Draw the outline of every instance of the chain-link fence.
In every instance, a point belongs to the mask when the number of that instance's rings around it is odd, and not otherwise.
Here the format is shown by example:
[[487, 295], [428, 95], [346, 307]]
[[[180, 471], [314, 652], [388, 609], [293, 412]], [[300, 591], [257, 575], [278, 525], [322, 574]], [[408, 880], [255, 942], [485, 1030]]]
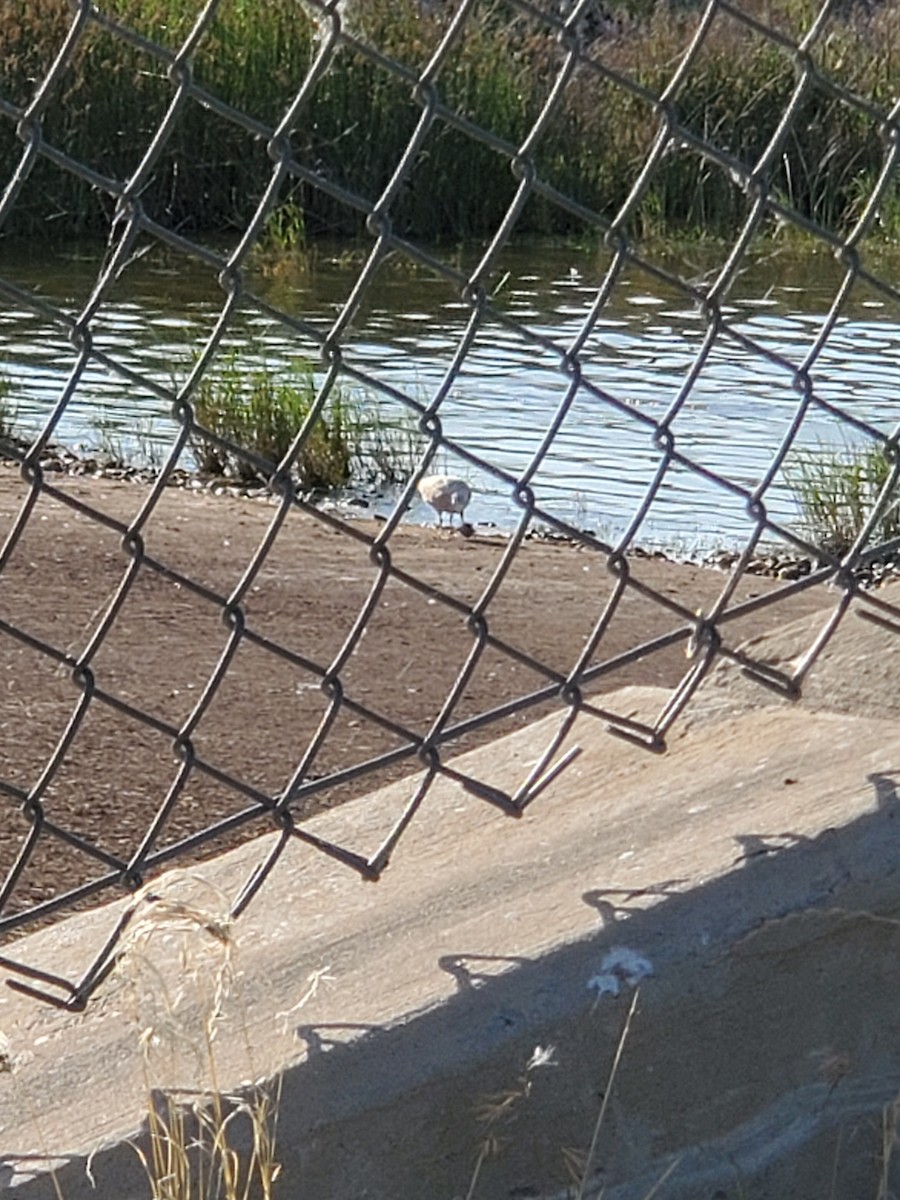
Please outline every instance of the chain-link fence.
[[[894, 204], [898, 98], [853, 76], [851, 57], [885, 34], [893, 5], [825, 4], [816, 11], [717, 2], [681, 9], [521, 0], [390, 5], [308, 0], [290, 18], [308, 37], [308, 60], [286, 58], [272, 74], [282, 88], [280, 109], [265, 118], [222, 97], [209, 64], [225, 53], [222, 21], [248, 6], [215, 1], [178, 8], [182, 27], [140, 20], [143, 5], [70, 2], [27, 13], [56, 31], [42, 69], [0, 100], [6, 144], [0, 228], [56, 219], [50, 175], [93, 197], [92, 221], [106, 221], [107, 249], [84, 298], [56, 304], [7, 253], [0, 292], [24, 339], [43, 329], [67, 378], [45, 393], [39, 432], [8, 438], [0, 606], [4, 679], [0, 792], [5, 800], [0, 927], [6, 934], [97, 897], [136, 889], [155, 870], [273, 827], [280, 833], [232, 897], [235, 915], [248, 904], [288, 845], [298, 841], [376, 879], [439, 775], [517, 816], [578, 752], [568, 742], [576, 717], [588, 717], [655, 752], [717, 659], [732, 659], [762, 685], [793, 697], [850, 605], [895, 630], [900, 613], [880, 592], [863, 588], [859, 572], [895, 549], [885, 538], [898, 472], [894, 363], [884, 351], [881, 417], [832, 396], [816, 375], [856, 288], [891, 312], [899, 296], [875, 243]], [[304, 486], [299, 464], [349, 389], [363, 389], [414, 423], [410, 465], [381, 523], [357, 521]], [[251, 320], [316, 360], [310, 404], [276, 457], [215, 424], [198, 402]], [[67, 415], [89, 398], [97, 374], [165, 412], [175, 433], [143, 490], [65, 475], [52, 445]], [[220, 297], [216, 318], [193, 342], [183, 382], [140, 368], [108, 335], [107, 316], [148, 252], [162, 256], [171, 277], [198, 270]], [[811, 421], [871, 446], [884, 466], [846, 546], [828, 545], [775, 515], [770, 501]], [[631, 270], [699, 316], [701, 332], [654, 408], [625, 395], [595, 344], [603, 316]], [[774, 231], [830, 252], [840, 274], [823, 314], [791, 351], [749, 331], [727, 299], [755, 246]], [[765, 468], [754, 481], [713, 468], [683, 423], [716, 354], [777, 375], [784, 401]], [[648, 468], [638, 499], [613, 536], [600, 536], [547, 501], [547, 465], [587, 414], [645, 443]], [[486, 342], [512, 336], [553, 401], [517, 471], [488, 439], [456, 433], [455, 397]], [[366, 315], [398, 262], [436, 282], [453, 300], [459, 322], [440, 352], [440, 381], [422, 388], [365, 356]], [[511, 239], [536, 223], [546, 232], [593, 239], [602, 269], [572, 328], [555, 330], [511, 308], [498, 280]], [[693, 479], [740, 512], [744, 532], [726, 574], [696, 571], [674, 595], [639, 552], [675, 476]], [[149, 136], [112, 124], [130, 170], [109, 175], [78, 140], [56, 144], [77, 75], [97, 46], [127, 54], [117, 82], [123, 96], [151, 76], [164, 103]], [[311, 257], [315, 222], [361, 235], [365, 249], [327, 320], [265, 283], [256, 253], [288, 215]], [[193, 180], [189, 149], [208, 124], [211, 139], [243, 138], [257, 154], [252, 192], [229, 185], [236, 236], [211, 240], [182, 211]], [[450, 469], [473, 487], [470, 518], [482, 486], [510, 499], [518, 515], [505, 536], [430, 533], [411, 549], [407, 514], [423, 478]], [[376, 847], [330, 844], [308, 822], [316, 809], [396, 777], [408, 778], [408, 801]], [[814, 587], [832, 613], [790, 672], [757, 660], [736, 633]], [[547, 711], [559, 721], [518, 787], [465, 773], [451, 752]], [[377, 184], [355, 168], [358, 147], [385, 130], [342, 128], [315, 142], [351, 64], [365, 81], [369, 104], [398, 146]], [[484, 64], [534, 73], [524, 136], [459, 97], [476, 46]], [[591, 588], [578, 591], [579, 634], [564, 646], [551, 636], [560, 616], [527, 572], [536, 527], [561, 535], [549, 572], [593, 571]], [[615, 146], [583, 142], [597, 120], [625, 105], [644, 142], [636, 169], [619, 159], [585, 189], [571, 174], [562, 140], [576, 132], [589, 165]], [[174, 489], [199, 446], [265, 481], [254, 503]], [[684, 219], [709, 234], [708, 187], [727, 195], [728, 244], [714, 243], [701, 276], [683, 270], [664, 246]], [[109, 970], [127, 914], [77, 982], [57, 979], [7, 959], [23, 988], [80, 1006]], [[714, 99], [684, 104], [693, 81], [736, 80], [762, 54], [775, 63], [768, 87], [735, 102], [732, 125], [710, 119]], [[618, 711], [612, 686], [663, 659], [671, 694], [652, 723]], [[811, 154], [824, 194], [838, 191], [836, 129], [844, 120], [869, 147], [875, 167], [841, 166], [844, 207], [833, 212], [796, 178]], [[760, 590], [745, 587], [761, 547], [775, 545], [809, 565]], [[483, 224], [477, 252], [435, 248], [426, 228], [472, 233], [476, 209]], [[700, 209], [676, 216], [670, 188], [687, 161]], [[451, 157], [450, 187], [438, 195], [430, 170], [441, 151]], [[647, 63], [662, 29], [678, 52]], [[210, 169], [197, 150], [196, 190], [210, 189]], [[250, 20], [256, 33], [273, 17], [262, 3]], [[166, 157], [188, 129], [188, 157]], [[486, 215], [486, 193], [496, 185], [501, 208]], [[415, 36], [398, 36], [401, 14]]]

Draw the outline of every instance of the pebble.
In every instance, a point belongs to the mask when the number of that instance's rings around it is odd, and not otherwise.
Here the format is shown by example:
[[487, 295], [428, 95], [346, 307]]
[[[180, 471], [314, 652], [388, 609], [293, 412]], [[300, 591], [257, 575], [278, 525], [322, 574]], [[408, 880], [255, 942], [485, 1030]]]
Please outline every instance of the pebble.
[[[159, 471], [155, 468], [135, 466], [78, 455], [65, 447], [50, 446], [39, 461], [43, 472], [151, 484], [159, 477]], [[178, 466], [168, 473], [167, 486], [210, 492], [214, 495], [272, 501], [272, 496], [268, 488], [260, 484], [243, 484], [227, 477], [203, 478]], [[777, 578], [790, 583], [809, 575], [818, 565], [808, 558], [771, 553], [750, 558], [745, 568], [747, 574]], [[678, 555], [661, 549], [636, 546], [628, 550], [629, 557], [690, 564], [728, 572], [734, 568], [743, 556], [741, 550], [719, 549], [698, 557]], [[866, 564], [857, 570], [856, 578], [861, 587], [869, 588], [900, 577], [900, 553], [896, 559]], [[586, 542], [553, 529], [531, 528], [525, 535], [525, 540], [572, 545], [579, 550], [586, 547]], [[0, 461], [15, 463], [28, 448], [28, 442], [13, 442], [7, 439], [6, 444], [0, 441]], [[359, 496], [349, 498], [340, 505], [328, 499], [320, 505], [327, 511], [339, 512], [342, 507], [369, 508], [371, 501]], [[503, 533], [491, 521], [479, 526], [488, 532]], [[593, 531], [583, 530], [584, 539], [593, 538]], [[474, 531], [469, 525], [463, 536], [471, 536]], [[375, 520], [386, 520], [376, 513]]]

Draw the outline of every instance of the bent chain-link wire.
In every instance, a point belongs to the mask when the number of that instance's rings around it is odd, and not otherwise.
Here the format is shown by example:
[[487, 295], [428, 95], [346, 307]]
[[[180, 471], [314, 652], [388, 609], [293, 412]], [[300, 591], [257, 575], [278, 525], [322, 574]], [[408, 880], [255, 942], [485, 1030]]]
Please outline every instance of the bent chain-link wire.
[[[306, 0], [317, 26], [315, 55], [275, 125], [236, 109], [194, 77], [193, 54], [212, 34], [219, 3], [208, 0], [177, 51], [153, 41], [86, 0], [70, 0], [70, 22], [60, 48], [23, 107], [0, 95], [0, 120], [13, 124], [22, 148], [0, 195], [0, 229], [19, 201], [38, 162], [46, 161], [88, 185], [112, 204], [106, 257], [80, 311], [70, 313], [0, 273], [0, 297], [63, 334], [72, 349], [69, 374], [29, 446], [12, 445], [25, 493], [0, 551], [0, 636], [67, 675], [71, 695], [68, 719], [29, 787], [0, 774], [6, 817], [23, 829], [0, 891], [0, 932], [8, 934], [116, 890], [134, 894], [158, 870], [236, 833], [274, 829], [277, 834], [234, 892], [233, 915], [242, 912], [262, 886], [278, 887], [272, 872], [288, 846], [299, 842], [376, 881], [441, 776], [517, 818], [581, 752], [570, 740], [577, 719], [597, 719], [613, 733], [656, 752], [717, 661], [730, 660], [761, 684], [793, 698], [851, 605], [892, 633], [900, 630], [900, 610], [858, 586], [855, 573], [886, 549], [870, 544], [900, 478], [900, 418], [890, 435], [816, 391], [815, 368], [858, 282], [896, 304], [900, 290], [863, 261], [859, 248], [897, 174], [900, 97], [884, 108], [851, 92], [823, 68], [816, 54], [835, 6], [827, 0], [799, 40], [723, 0], [708, 0], [672, 73], [657, 93], [605, 62], [602, 42], [584, 33], [596, 3], [508, 0], [511, 15], [559, 47], [542, 104], [520, 144], [481, 124], [447, 100], [442, 77], [484, 6], [475, 0], [452, 4], [419, 70], [397, 60], [355, 28], [352, 2]], [[134, 518], [125, 522], [54, 481], [45, 458], [62, 415], [84, 395], [86, 372], [96, 368], [155, 397], [170, 413], [178, 431]], [[230, 591], [221, 590], [157, 555], [146, 529], [192, 440], [200, 437], [262, 473], [274, 505], [266, 528]], [[348, 384], [370, 390], [415, 418], [424, 442], [388, 518], [374, 534], [316, 503], [297, 486], [295, 467], [332, 399]], [[51, 145], [43, 124], [61, 101], [63, 78], [86, 38], [100, 32], [150, 57], [165, 73], [171, 91], [165, 112], [130, 177], [116, 180]], [[200, 423], [192, 400], [224, 355], [240, 312], [271, 322], [300, 347], [316, 346], [322, 365], [315, 397], [286, 454], [278, 463]], [[189, 258], [216, 276], [222, 307], [181, 385], [165, 386], [97, 342], [97, 323], [115, 285], [139, 255], [141, 238], [164, 247], [176, 262]], [[146, 208], [142, 196], [187, 108], [195, 107], [264, 145], [268, 162], [255, 209], [228, 254], [163, 223]], [[4, 611], [2, 582], [42, 500], [117, 537], [122, 573], [78, 646], [62, 648]], [[138, 583], [150, 577], [217, 611], [222, 645], [187, 715], [177, 724], [114, 692], [101, 659]], [[443, 454], [490, 480], [514, 500], [519, 519], [479, 594], [469, 602], [404, 565], [394, 538], [420, 480]], [[247, 261], [285, 193], [302, 183], [363, 217], [372, 244], [348, 294], [327, 323], [287, 309], [255, 291]], [[173, 753], [172, 770], [159, 769], [154, 816], [122, 853], [112, 853], [56, 818], [50, 797], [87, 721], [117, 719], [166, 741]], [[859, 535], [844, 555], [816, 545], [771, 515], [766, 500], [812, 412], [881, 446], [892, 467]], [[249, 600], [289, 521], [299, 514], [335, 536], [335, 558], [365, 555], [373, 577], [355, 618], [331, 656], [308, 654], [258, 624]], [[576, 333], [557, 336], [510, 315], [491, 293], [491, 280], [529, 202], [539, 200], [567, 214], [606, 243], [610, 264]], [[795, 362], [732, 322], [726, 300], [763, 221], [775, 217], [830, 247], [845, 275], [810, 347]], [[399, 587], [450, 615], [467, 634], [467, 649], [439, 707], [422, 730], [355, 693], [347, 672], [390, 589]], [[615, 379], [590, 367], [588, 347], [607, 304], [628, 269], [637, 269], [703, 314], [703, 337], [664, 412], [657, 417], [617, 393]], [[353, 353], [353, 326], [389, 258], [401, 254], [455, 291], [468, 313], [441, 380], [426, 398], [399, 388]], [[541, 474], [578, 401], [640, 430], [656, 453], [656, 465], [624, 531], [612, 542], [565, 521], [541, 502]], [[586, 78], [620, 89], [646, 104], [656, 123], [646, 160], [611, 219], [542, 177], [538, 158], [565, 97]], [[679, 425], [714, 350], [724, 345], [779, 371], [796, 395], [796, 406], [762, 478], [753, 486], [712, 469], [696, 456]], [[845, 105], [881, 130], [885, 147], [882, 171], [846, 237], [816, 223], [771, 189], [771, 175], [812, 91]], [[677, 471], [686, 471], [744, 506], [750, 532], [714, 603], [699, 612], [645, 581], [633, 556], [648, 517]], [[439, 129], [488, 149], [514, 184], [508, 206], [471, 270], [408, 237], [393, 224], [398, 199], [415, 175], [417, 160]], [[322, 86], [350, 53], [402, 88], [419, 115], [379, 194], [370, 197], [305, 160], [292, 137], [314, 120]], [[728, 17], [790, 60], [796, 80], [778, 121], [754, 162], [745, 162], [686, 123], [678, 102], [718, 23]], [[448, 431], [451, 394], [492, 327], [511, 334], [538, 359], [554, 362], [558, 385], [555, 408], [523, 469], [514, 473]], [[252, 649], [311, 678], [321, 693], [322, 713], [307, 744], [282, 748], [282, 789], [260, 788], [248, 766], [223, 765], [203, 750], [203, 730], [240, 656]], [[536, 522], [563, 535], [605, 570], [610, 590], [598, 598], [582, 648], [564, 669], [506, 635], [494, 614]], [[730, 180], [746, 199], [746, 217], [722, 264], [709, 281], [686, 280], [636, 243], [632, 231], [649, 186], [668, 158], [690, 152]], [[352, 782], [362, 790], [379, 771], [408, 766], [408, 800], [375, 847], [331, 842], [304, 819], [308, 806]], [[513, 789], [471, 775], [443, 752], [461, 738], [548, 705], [559, 710], [559, 725]], [[832, 614], [790, 671], [780, 671], [728, 638], [734, 623], [808, 589], [836, 588]], [[616, 672], [677, 645], [688, 654], [683, 676], [654, 720], [639, 720], [595, 699], [596, 689]], [[82, 1007], [109, 972], [134, 909], [129, 903], [83, 974], [75, 983], [11, 958], [1, 958], [20, 990], [68, 1007]], [[762, 538], [776, 539], [817, 564], [807, 574], [750, 598], [736, 599], [739, 584]], [[462, 698], [489, 653], [516, 664], [530, 680], [518, 694], [471, 716], [463, 713]], [[20, 900], [22, 882], [42, 846], [77, 852], [87, 876], [37, 901]], [[204, 779], [240, 798], [242, 807], [171, 840], [167, 834], [189, 784]], [[368, 723], [393, 741], [392, 749], [323, 768], [346, 718]], [[669, 624], [608, 655], [604, 642], [613, 623], [637, 602], [652, 605]], [[431, 653], [423, 641], [411, 653]]]

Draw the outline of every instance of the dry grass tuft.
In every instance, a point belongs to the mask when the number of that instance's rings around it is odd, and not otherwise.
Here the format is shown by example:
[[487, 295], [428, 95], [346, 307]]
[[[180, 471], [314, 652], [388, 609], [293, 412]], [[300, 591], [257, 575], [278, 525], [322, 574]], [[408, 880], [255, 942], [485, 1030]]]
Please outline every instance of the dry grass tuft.
[[280, 1169], [276, 1157], [276, 1132], [280, 1084], [253, 1082], [232, 1095], [220, 1086], [216, 1046], [223, 1038], [243, 1038], [252, 1078], [252, 1061], [246, 1027], [235, 992], [234, 944], [227, 899], [199, 876], [182, 871], [168, 876], [163, 886], [146, 887], [137, 897], [112, 985], [130, 1000], [135, 1014], [148, 1099], [146, 1138], [134, 1147], [147, 1175], [151, 1200], [270, 1200]]

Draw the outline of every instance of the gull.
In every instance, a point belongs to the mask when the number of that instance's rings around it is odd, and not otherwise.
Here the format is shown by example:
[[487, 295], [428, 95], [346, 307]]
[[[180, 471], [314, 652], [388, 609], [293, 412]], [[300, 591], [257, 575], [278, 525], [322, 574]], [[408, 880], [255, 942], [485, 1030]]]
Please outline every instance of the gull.
[[471, 498], [471, 487], [463, 480], [449, 475], [431, 475], [420, 479], [417, 489], [422, 499], [434, 508], [438, 515], [438, 524], [443, 527], [443, 516], [445, 512], [450, 514], [450, 522], [451, 528], [453, 514], [460, 514], [460, 529], [466, 536], [472, 532], [471, 527], [464, 520], [464, 511]]

